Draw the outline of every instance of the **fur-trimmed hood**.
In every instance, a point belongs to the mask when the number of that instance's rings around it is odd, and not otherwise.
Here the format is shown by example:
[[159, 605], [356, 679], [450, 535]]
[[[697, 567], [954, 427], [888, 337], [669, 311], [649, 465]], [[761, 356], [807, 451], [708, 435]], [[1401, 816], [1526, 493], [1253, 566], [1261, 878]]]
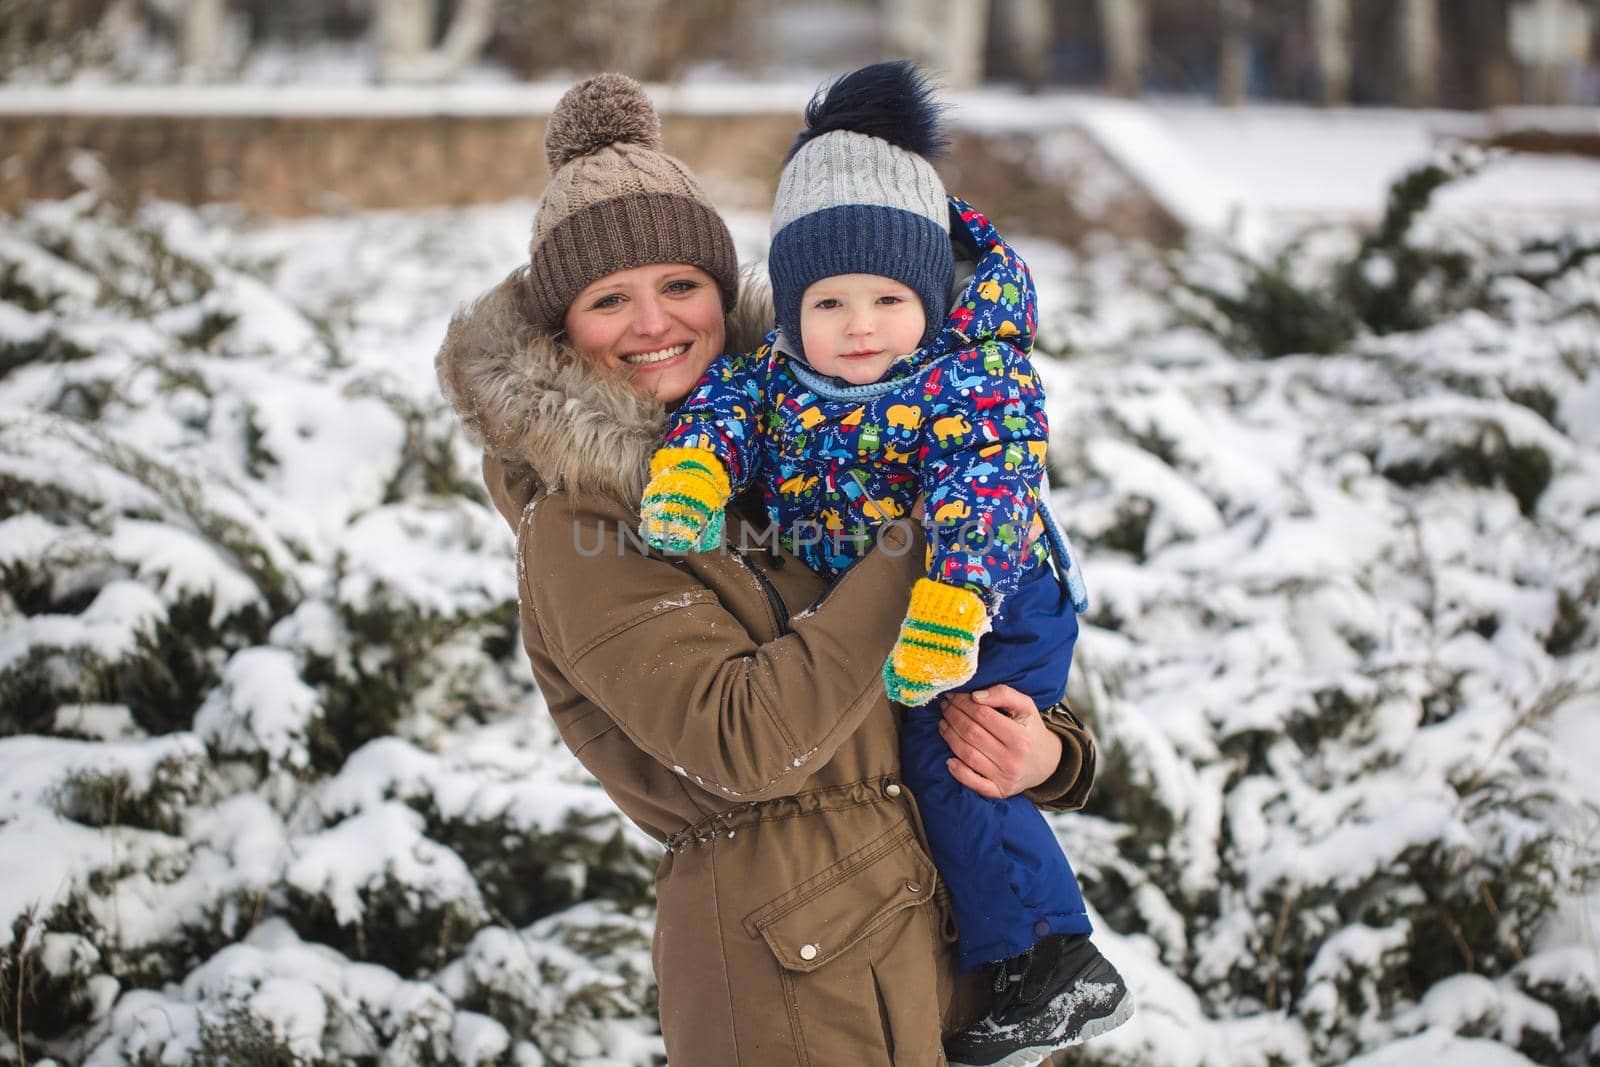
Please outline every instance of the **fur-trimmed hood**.
[[[535, 325], [530, 316], [528, 268], [525, 264], [453, 316], [435, 362], [440, 388], [471, 439], [504, 466], [529, 468], [545, 486], [606, 494], [636, 506], [645, 484], [649, 457], [660, 442], [667, 411], [653, 399], [637, 394], [627, 380], [583, 358], [564, 336]], [[728, 318], [726, 347], [740, 351], [755, 347], [770, 326], [772, 310], [764, 273], [746, 269], [735, 309]]]

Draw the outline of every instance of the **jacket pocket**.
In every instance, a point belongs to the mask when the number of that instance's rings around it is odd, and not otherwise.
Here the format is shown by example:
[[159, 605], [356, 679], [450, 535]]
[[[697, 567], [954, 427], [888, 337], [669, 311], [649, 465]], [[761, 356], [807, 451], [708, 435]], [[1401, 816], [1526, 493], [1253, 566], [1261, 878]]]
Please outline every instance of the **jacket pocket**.
[[932, 862], [919, 847], [911, 827], [893, 829], [748, 915], [743, 924], [749, 934], [763, 938], [780, 964], [788, 971], [808, 973], [822, 967], [906, 909], [931, 902], [934, 897], [937, 876]]

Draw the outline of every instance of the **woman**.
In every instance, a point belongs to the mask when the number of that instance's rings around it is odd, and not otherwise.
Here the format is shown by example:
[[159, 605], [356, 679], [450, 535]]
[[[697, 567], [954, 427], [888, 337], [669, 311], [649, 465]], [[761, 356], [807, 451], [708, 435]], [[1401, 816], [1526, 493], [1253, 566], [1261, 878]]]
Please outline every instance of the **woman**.
[[[442, 386], [470, 433], [485, 446], [484, 474], [495, 503], [517, 532], [523, 641], [560, 734], [623, 811], [668, 848], [657, 876], [658, 920], [653, 953], [668, 1057], [680, 1065], [939, 1064], [941, 1035], [982, 1014], [986, 991], [958, 981], [947, 913], [911, 795], [898, 782], [896, 721], [879, 676], [924, 557], [920, 533], [899, 527], [830, 591], [805, 567], [740, 527], [746, 512], [729, 509], [729, 551], [670, 558], [645, 550], [633, 533], [646, 465], [669, 406], [681, 401], [724, 345], [739, 283], [729, 233], [684, 165], [659, 151], [659, 120], [636, 83], [606, 74], [571, 89], [551, 116], [546, 146], [553, 173], [535, 222], [530, 261], [453, 320], [437, 362]], [[1080, 805], [1093, 769], [1082, 732], [1063, 718], [1046, 724], [1023, 696], [996, 689], [987, 702], [958, 697], [947, 712], [958, 778], [991, 797], [1022, 792], [1057, 807]], [[765, 328], [771, 309], [753, 300], [746, 314]]]

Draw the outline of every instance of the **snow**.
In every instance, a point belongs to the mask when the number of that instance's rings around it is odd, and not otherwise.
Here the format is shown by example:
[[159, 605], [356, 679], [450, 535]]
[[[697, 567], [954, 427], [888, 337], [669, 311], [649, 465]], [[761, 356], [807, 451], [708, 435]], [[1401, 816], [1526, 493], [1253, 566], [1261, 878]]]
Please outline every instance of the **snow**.
[[168, 607], [185, 600], [203, 597], [210, 599], [213, 605], [211, 620], [217, 626], [229, 616], [246, 608], [262, 606], [259, 589], [209, 542], [186, 531], [175, 530], [170, 525], [125, 518], [115, 521], [108, 539], [114, 555], [138, 575], [159, 578], [158, 591]]
[[127, 705], [80, 703], [63, 705], [57, 709], [53, 724], [54, 730], [59, 733], [106, 741], [131, 739], [142, 735]]
[[483, 906], [475, 881], [457, 854], [423, 836], [424, 820], [419, 813], [400, 803], [387, 803], [348, 818], [331, 829], [296, 842], [296, 855], [286, 872], [289, 885], [309, 895], [328, 898], [340, 925], [359, 925], [365, 912], [365, 896], [381, 891], [390, 881], [406, 887], [412, 906], [450, 904], [469, 913], [483, 913]]
[[604, 827], [604, 817], [613, 809], [593, 788], [554, 780], [547, 755], [527, 750], [503, 750], [495, 766], [491, 753], [471, 750], [442, 757], [420, 749], [399, 738], [379, 738], [354, 752], [319, 794], [318, 805], [330, 816], [378, 808], [387, 797], [406, 800], [426, 797], [441, 818], [479, 823], [501, 820], [521, 831], [552, 835], [571, 824], [594, 820]]
[[294, 656], [285, 649], [253, 648], [237, 652], [228, 662], [220, 684], [195, 714], [195, 730], [216, 753], [231, 755], [263, 755], [271, 765], [302, 771], [309, 764], [308, 733], [322, 713], [317, 692], [301, 680]]
[[341, 602], [363, 605], [386, 600], [424, 614], [449, 616], [457, 612], [477, 613], [516, 597], [514, 570], [501, 565], [514, 548], [508, 526], [495, 515], [456, 504], [427, 507], [407, 503], [373, 509], [347, 525], [338, 549], [346, 567], [337, 593]]
[[1458, 1037], [1446, 1028], [1438, 1028], [1392, 1043], [1380, 1051], [1348, 1060], [1346, 1067], [1528, 1067], [1535, 1062], [1491, 1040]]
[[[1084, 124], [1184, 223], [1206, 232], [1234, 234], [1249, 247], [1257, 245], [1266, 229], [1319, 221], [1375, 218], [1389, 184], [1403, 172], [1431, 157], [1443, 140], [1479, 133], [1468, 118], [1451, 113], [1355, 109], [1315, 109], [1291, 106], [1252, 106], [1227, 109], [1175, 102], [1144, 105], [1105, 101], [1083, 105]], [[1446, 215], [1482, 217], [1486, 213], [1541, 217], [1600, 214], [1600, 161], [1570, 157], [1521, 155], [1497, 161], [1480, 175], [1443, 193], [1439, 207]]]
[[[144, 585], [129, 580], [119, 580], [105, 584], [87, 609], [77, 615], [38, 615], [10, 626], [0, 637], [0, 670], [8, 669], [29, 654], [47, 650], [78, 651], [102, 661], [115, 662], [133, 651], [141, 635], [147, 634], [167, 616], [159, 597]], [[58, 670], [68, 669], [58, 660]]]

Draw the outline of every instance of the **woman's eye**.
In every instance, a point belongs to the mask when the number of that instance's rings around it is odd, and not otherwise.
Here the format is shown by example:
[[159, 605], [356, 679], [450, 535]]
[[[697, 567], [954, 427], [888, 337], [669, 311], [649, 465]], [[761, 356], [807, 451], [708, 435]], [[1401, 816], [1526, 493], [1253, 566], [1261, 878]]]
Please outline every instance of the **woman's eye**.
[[700, 287], [700, 283], [689, 279], [680, 279], [670, 282], [666, 287], [666, 291], [670, 293], [685, 293], [694, 291]]
[[590, 306], [590, 310], [603, 310], [613, 308], [619, 306], [623, 301], [623, 297], [619, 294], [609, 294], [595, 300]]

